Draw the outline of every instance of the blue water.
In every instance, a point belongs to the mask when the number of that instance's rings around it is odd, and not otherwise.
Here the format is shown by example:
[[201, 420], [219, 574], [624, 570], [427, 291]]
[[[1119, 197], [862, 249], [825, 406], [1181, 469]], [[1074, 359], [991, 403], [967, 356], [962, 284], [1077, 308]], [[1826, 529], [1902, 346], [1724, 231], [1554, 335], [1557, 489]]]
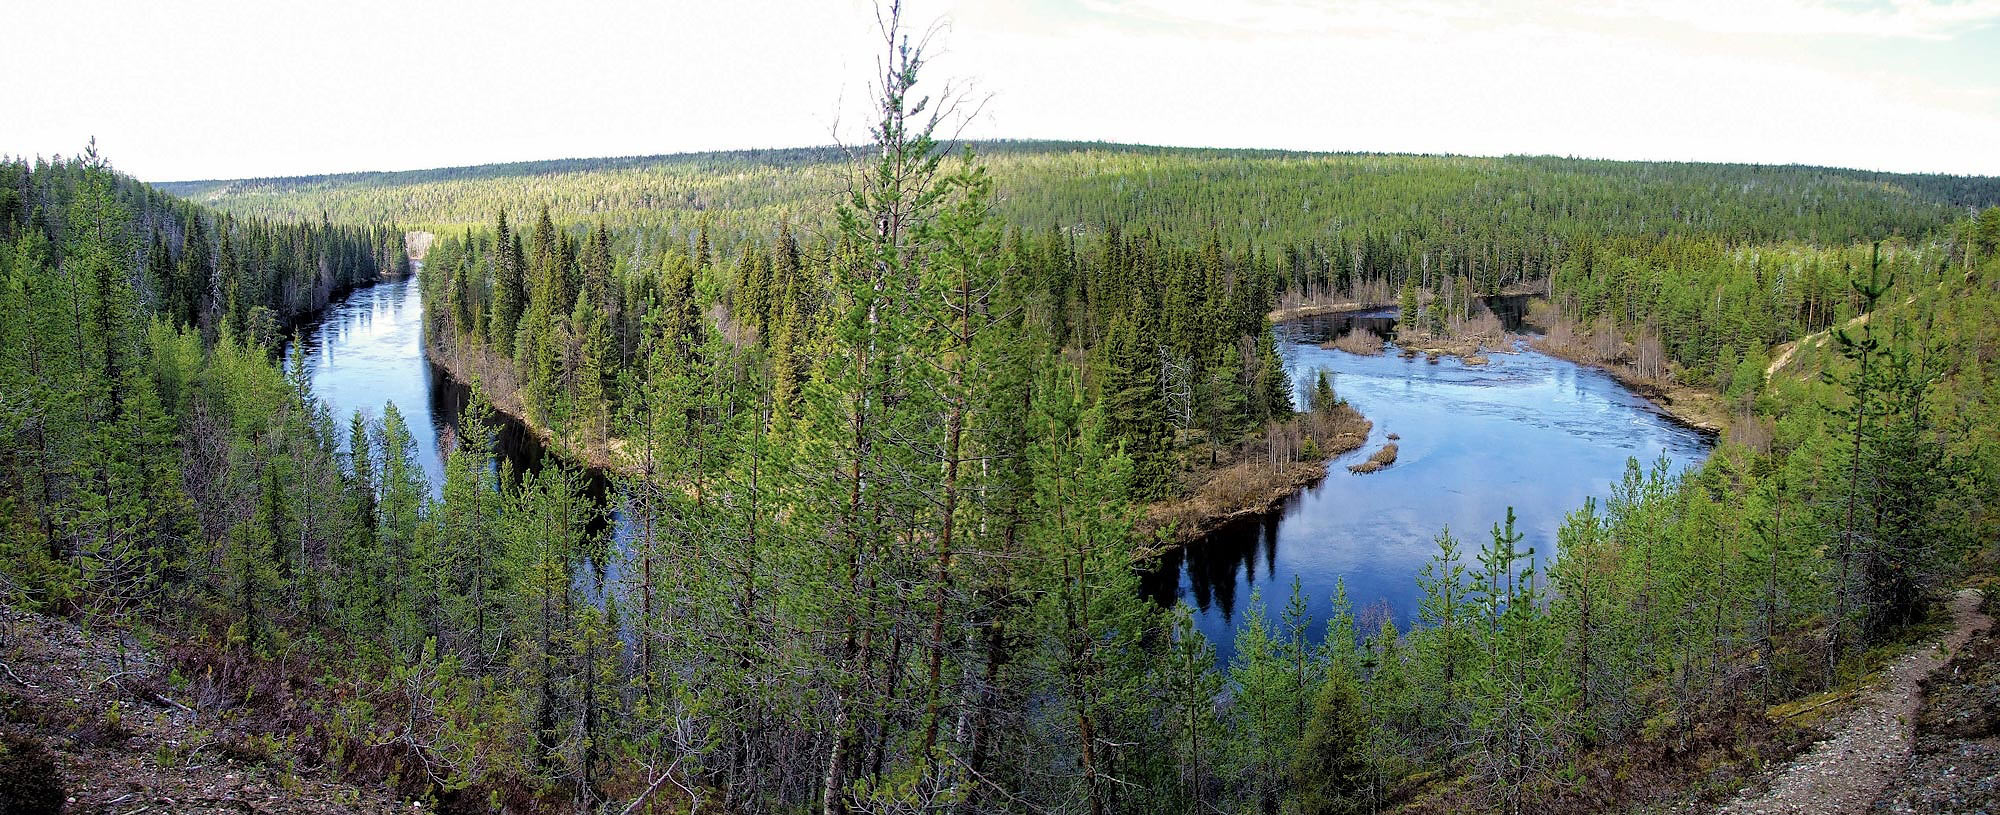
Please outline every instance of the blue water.
[[[1323, 633], [1337, 581], [1343, 579], [1363, 631], [1372, 634], [1385, 614], [1406, 630], [1420, 601], [1415, 577], [1436, 549], [1435, 537], [1448, 526], [1471, 558], [1512, 505], [1517, 528], [1545, 566], [1563, 519], [1591, 496], [1606, 497], [1632, 457], [1647, 467], [1664, 453], [1677, 469], [1702, 461], [1712, 444], [1708, 436], [1675, 423], [1602, 372], [1530, 351], [1491, 355], [1489, 366], [1467, 366], [1455, 359], [1399, 358], [1393, 345], [1381, 356], [1363, 356], [1319, 348], [1319, 342], [1344, 329], [1387, 331], [1393, 312], [1309, 319], [1280, 326], [1282, 352], [1302, 396], [1322, 368], [1332, 373], [1335, 390], [1374, 422], [1367, 444], [1330, 462], [1329, 475], [1265, 518], [1239, 523], [1164, 559], [1146, 581], [1153, 597], [1169, 603], [1176, 597], [1195, 607], [1197, 623], [1226, 661], [1233, 650], [1234, 625], [1250, 612], [1251, 591], [1260, 589], [1271, 620], [1284, 605], [1296, 578], [1312, 608], [1315, 640]], [[1400, 435], [1397, 463], [1371, 475], [1346, 471], [1385, 443], [1390, 432]]]
[[328, 307], [302, 327], [301, 343], [314, 394], [330, 408], [340, 438], [345, 442], [351, 416], [358, 411], [372, 422], [381, 420], [387, 404], [393, 402], [415, 438], [415, 455], [436, 497], [443, 482], [443, 465], [439, 449], [455, 416], [437, 408], [443, 380], [424, 356], [421, 295], [414, 275], [357, 289]]
[[[301, 339], [307, 371], [315, 395], [331, 410], [341, 444], [346, 445], [350, 418], [357, 410], [372, 423], [380, 420], [390, 402], [402, 414], [415, 441], [414, 458], [422, 469], [434, 499], [442, 496], [445, 451], [455, 442], [455, 434], [470, 391], [425, 357], [421, 289], [415, 275], [358, 288], [301, 325]], [[494, 453], [515, 474], [536, 471], [554, 459], [524, 425], [499, 413], [486, 418], [495, 426]], [[592, 524], [592, 531], [608, 531], [615, 541], [629, 541], [632, 532], [611, 503], [610, 485], [602, 472], [580, 468], [578, 489], [605, 512], [601, 520]], [[615, 562], [595, 561], [593, 569], [579, 570], [578, 581], [590, 580], [590, 596], [601, 597], [606, 582], [615, 583], [619, 576]]]
[[[1147, 579], [1147, 591], [1162, 601], [1184, 600], [1197, 608], [1197, 621], [1226, 661], [1252, 591], [1262, 589], [1268, 609], [1282, 608], [1296, 577], [1312, 606], [1315, 635], [1323, 630], [1336, 580], [1343, 579], [1365, 630], [1372, 632], [1384, 614], [1407, 627], [1417, 605], [1416, 574], [1435, 549], [1434, 537], [1447, 524], [1472, 553], [1511, 504], [1518, 515], [1517, 527], [1544, 560], [1565, 516], [1590, 496], [1605, 496], [1631, 457], [1647, 465], [1664, 453], [1679, 468], [1704, 458], [1710, 442], [1703, 434], [1676, 424], [1603, 373], [1535, 353], [1493, 354], [1488, 366], [1466, 366], [1456, 360], [1400, 359], [1394, 351], [1370, 358], [1319, 348], [1319, 342], [1343, 330], [1389, 331], [1394, 312], [1314, 317], [1280, 326], [1282, 352], [1302, 397], [1322, 368], [1332, 372], [1335, 390], [1375, 423], [1366, 445], [1331, 462], [1328, 477], [1289, 500], [1273, 515], [1228, 527], [1164, 559]], [[424, 358], [420, 290], [413, 277], [358, 289], [302, 327], [307, 366], [315, 393], [330, 406], [342, 437], [354, 410], [376, 420], [393, 400], [415, 436], [417, 458], [435, 494], [443, 482], [441, 457], [465, 400], [464, 390]], [[540, 467], [545, 453], [519, 423], [505, 422], [496, 447], [518, 471]], [[1370, 475], [1352, 475], [1344, 469], [1378, 449], [1389, 433], [1400, 434], [1398, 460], [1392, 467]], [[601, 503], [607, 490], [600, 475], [588, 487]], [[613, 518], [613, 537], [630, 537], [624, 523]]]

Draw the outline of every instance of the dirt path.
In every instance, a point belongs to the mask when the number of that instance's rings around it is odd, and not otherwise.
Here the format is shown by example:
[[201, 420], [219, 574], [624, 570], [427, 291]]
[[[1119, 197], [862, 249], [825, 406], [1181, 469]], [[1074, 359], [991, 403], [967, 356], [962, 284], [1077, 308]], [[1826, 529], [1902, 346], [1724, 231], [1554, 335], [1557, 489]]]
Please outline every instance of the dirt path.
[[1779, 813], [1826, 815], [1864, 812], [1903, 770], [1911, 755], [1922, 680], [1945, 663], [1977, 632], [1993, 625], [1992, 619], [1978, 610], [1983, 597], [1974, 589], [1958, 591], [1952, 603], [1954, 629], [1935, 646], [1924, 645], [1890, 663], [1883, 686], [1870, 693], [1860, 705], [1829, 725], [1835, 735], [1778, 770], [1761, 791], [1741, 796], [1717, 811], [1719, 815], [1775, 815]]

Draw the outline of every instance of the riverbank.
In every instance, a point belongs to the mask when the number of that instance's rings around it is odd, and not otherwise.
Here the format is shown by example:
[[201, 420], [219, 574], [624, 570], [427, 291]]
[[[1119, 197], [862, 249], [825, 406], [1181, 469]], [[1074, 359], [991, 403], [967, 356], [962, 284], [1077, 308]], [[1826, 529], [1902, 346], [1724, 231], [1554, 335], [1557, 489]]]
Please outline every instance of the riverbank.
[[1371, 311], [1395, 306], [1394, 302], [1373, 302], [1353, 300], [1344, 300], [1332, 302], [1296, 304], [1278, 307], [1268, 312], [1265, 318], [1274, 324], [1309, 316]]
[[1553, 344], [1543, 338], [1529, 341], [1530, 347], [1544, 354], [1604, 372], [1628, 390], [1646, 399], [1668, 417], [1685, 426], [1713, 435], [1718, 435], [1730, 424], [1730, 416], [1722, 396], [1713, 392], [1664, 378], [1644, 377], [1630, 365], [1616, 361], [1595, 358], [1588, 350]]
[[443, 349], [434, 343], [424, 342], [424, 352], [428, 360], [443, 370], [454, 382], [465, 385], [477, 378], [486, 397], [497, 411], [535, 437], [542, 446], [567, 462], [580, 463], [608, 474], [629, 476], [638, 474], [639, 469], [622, 440], [609, 436], [595, 441], [572, 438], [528, 419], [525, 406], [520, 397], [517, 374], [511, 361], [494, 355], [482, 348]]
[[1528, 340], [1529, 347], [1544, 354], [1607, 373], [1622, 386], [1648, 400], [1658, 411], [1681, 425], [1715, 436], [1731, 425], [1732, 415], [1720, 394], [1676, 381], [1656, 339], [1643, 339], [1635, 345], [1605, 326], [1591, 329], [1571, 321], [1547, 300], [1533, 300], [1527, 321], [1545, 332]]
[[1327, 476], [1331, 460], [1363, 446], [1373, 423], [1344, 402], [1318, 414], [1303, 414], [1282, 427], [1280, 433], [1295, 432], [1298, 449], [1314, 451], [1314, 456], [1281, 464], [1270, 461], [1271, 440], [1243, 445], [1215, 465], [1183, 474], [1181, 497], [1155, 502], [1145, 507], [1137, 527], [1141, 557], [1152, 557], [1193, 543], [1234, 522], [1272, 512], [1293, 495]]

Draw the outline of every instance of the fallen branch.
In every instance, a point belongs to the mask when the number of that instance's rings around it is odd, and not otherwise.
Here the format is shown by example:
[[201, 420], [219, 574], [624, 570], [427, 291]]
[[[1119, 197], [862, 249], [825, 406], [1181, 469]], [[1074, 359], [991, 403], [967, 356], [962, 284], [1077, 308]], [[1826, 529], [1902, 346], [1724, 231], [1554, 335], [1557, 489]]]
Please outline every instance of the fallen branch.
[[101, 680], [100, 685], [115, 685], [117, 679], [127, 676], [132, 676], [141, 675], [148, 672], [144, 671], [123, 671], [112, 674]]
[[[621, 815], [632, 815], [658, 788], [672, 777], [672, 770], [665, 772], [623, 810]], [[678, 787], [680, 784], [675, 782]]]
[[39, 690], [39, 686], [35, 685], [24, 680], [14, 673], [11, 668], [4, 663], [0, 663], [0, 670], [4, 670], [7, 675], [15, 682], [31, 690]]
[[1833, 703], [1853, 698], [1859, 692], [1851, 692], [1830, 698], [1806, 707], [1783, 714], [1780, 718], [1791, 718]]

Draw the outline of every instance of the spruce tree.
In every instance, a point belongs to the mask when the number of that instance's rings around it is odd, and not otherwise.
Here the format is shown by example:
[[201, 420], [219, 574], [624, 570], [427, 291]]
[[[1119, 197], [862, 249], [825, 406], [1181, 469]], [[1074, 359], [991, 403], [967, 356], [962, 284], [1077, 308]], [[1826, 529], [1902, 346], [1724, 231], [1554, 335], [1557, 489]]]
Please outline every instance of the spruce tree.
[[1364, 811], [1370, 779], [1363, 753], [1363, 709], [1352, 678], [1344, 674], [1335, 674], [1318, 687], [1313, 698], [1313, 711], [1290, 765], [1291, 808], [1302, 815], [1346, 815]]
[[1159, 394], [1154, 357], [1143, 347], [1131, 315], [1119, 314], [1111, 319], [1101, 353], [1102, 360], [1097, 384], [1108, 430], [1123, 443], [1134, 467], [1132, 486], [1135, 497], [1148, 498], [1162, 495], [1167, 483], [1171, 437]]
[[518, 237], [510, 234], [504, 210], [497, 215], [492, 258], [492, 286], [494, 299], [490, 328], [490, 342], [494, 350], [503, 357], [512, 357], [514, 352], [516, 328], [527, 305], [528, 295], [523, 258]]

